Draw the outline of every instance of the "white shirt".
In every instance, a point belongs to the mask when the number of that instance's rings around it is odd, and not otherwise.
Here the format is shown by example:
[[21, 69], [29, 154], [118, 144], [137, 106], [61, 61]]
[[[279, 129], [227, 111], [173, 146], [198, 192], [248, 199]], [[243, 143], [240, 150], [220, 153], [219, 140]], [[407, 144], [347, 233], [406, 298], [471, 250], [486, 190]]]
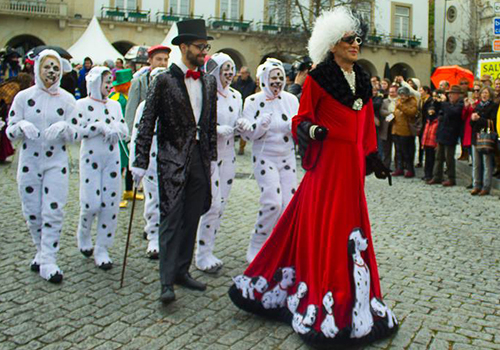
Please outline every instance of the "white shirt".
[[[202, 100], [202, 87], [201, 78], [196, 80], [192, 78], [187, 78], [185, 77], [184, 80], [186, 86], [194, 116], [197, 126], [201, 115], [201, 110], [203, 101]], [[185, 76], [187, 72], [189, 68], [181, 61], [176, 63], [182, 71]], [[198, 133], [196, 138], [199, 139]]]

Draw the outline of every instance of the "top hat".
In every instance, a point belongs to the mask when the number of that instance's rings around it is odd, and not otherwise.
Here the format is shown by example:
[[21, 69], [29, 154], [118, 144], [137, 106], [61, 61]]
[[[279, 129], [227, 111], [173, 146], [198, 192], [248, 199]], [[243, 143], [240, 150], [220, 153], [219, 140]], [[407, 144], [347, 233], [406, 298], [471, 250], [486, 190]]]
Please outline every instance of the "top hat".
[[172, 45], [179, 45], [186, 42], [198, 40], [213, 40], [214, 38], [210, 36], [207, 36], [207, 33], [205, 25], [205, 21], [202, 19], [191, 19], [177, 22], [178, 36], [172, 39]]
[[120, 70], [117, 70], [115, 74], [116, 74], [116, 78], [112, 85], [115, 86], [127, 83], [131, 81], [133, 76], [132, 71], [131, 69], [124, 69]]
[[450, 89], [450, 90], [447, 91], [447, 93], [457, 93], [462, 94], [463, 92], [463, 91], [460, 87], [459, 85], [452, 85]]

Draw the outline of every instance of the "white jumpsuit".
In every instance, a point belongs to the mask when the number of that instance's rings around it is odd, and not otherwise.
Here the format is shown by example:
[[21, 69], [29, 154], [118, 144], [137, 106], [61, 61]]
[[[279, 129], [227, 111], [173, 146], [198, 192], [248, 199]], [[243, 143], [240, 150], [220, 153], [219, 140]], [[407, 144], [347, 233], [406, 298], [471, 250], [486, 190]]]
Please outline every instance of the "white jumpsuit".
[[[116, 101], [107, 98], [103, 99], [100, 90], [103, 81], [99, 78], [87, 83], [87, 89], [90, 93], [89, 97], [77, 101], [76, 106], [81, 128], [82, 142], [80, 152], [80, 216], [77, 234], [78, 248], [83, 252], [92, 252], [92, 245], [91, 230], [95, 217], [97, 217], [97, 233], [95, 242], [94, 259], [97, 266], [101, 266], [112, 263], [107, 251], [112, 245], [117, 225], [121, 188], [120, 159], [120, 152], [117, 140], [111, 141], [105, 139], [110, 132], [115, 132], [122, 141], [128, 136], [128, 128], [124, 120], [120, 104]], [[96, 67], [98, 76], [102, 76], [102, 71], [107, 70], [103, 67]]]
[[218, 131], [220, 126], [229, 126], [235, 129], [229, 134], [225, 134], [218, 132], [217, 139], [217, 161], [211, 163], [211, 182], [212, 200], [210, 210], [202, 216], [199, 226], [197, 238], [196, 265], [200, 270], [209, 270], [215, 267], [222, 266], [222, 261], [217, 258], [213, 255], [213, 251], [217, 232], [220, 228], [221, 220], [235, 176], [235, 159], [234, 140], [235, 134], [238, 130], [235, 128], [236, 122], [241, 116], [242, 104], [242, 98], [239, 92], [228, 86], [223, 89], [220, 79], [220, 66], [229, 60], [232, 61], [228, 55], [220, 53], [211, 57], [217, 64], [217, 68], [213, 70], [211, 74], [215, 76], [218, 84], [217, 105], [217, 119]]
[[[273, 69], [278, 68], [284, 71], [281, 65], [269, 60], [259, 68], [266, 68], [260, 77], [262, 91], [248, 97], [245, 102], [242, 116], [252, 123], [253, 131], [242, 134], [246, 140], [253, 142], [252, 149], [254, 173], [261, 192], [260, 201], [260, 209], [258, 214], [254, 232], [251, 238], [247, 253], [247, 261], [251, 262], [271, 233], [278, 220], [294, 194], [297, 186], [296, 163], [291, 128], [291, 120], [297, 114], [299, 104], [297, 98], [292, 94], [282, 91], [275, 98], [268, 89], [268, 73]], [[263, 125], [264, 115], [271, 115], [271, 123], [267, 126]]]
[[[148, 242], [148, 253], [159, 253], [159, 225], [160, 219], [159, 204], [158, 181], [156, 155], [157, 157], [157, 150], [156, 131], [152, 141], [150, 152], [150, 159], [148, 168], [143, 179], [143, 183], [145, 194], [145, 199], [144, 218], [146, 222], [144, 230], [147, 236]], [[135, 116], [133, 125], [130, 149], [130, 157], [129, 164], [133, 164], [135, 160], [135, 143], [138, 131], [138, 127], [140, 123], [145, 105], [145, 101], [142, 101], [138, 106]]]
[[[10, 110], [8, 126], [6, 133], [11, 140], [22, 139], [22, 146], [20, 152], [17, 178], [23, 213], [37, 251], [31, 267], [35, 270], [39, 267], [40, 276], [49, 280], [57, 274], [62, 276], [62, 272], [57, 265], [56, 260], [63, 223], [63, 209], [66, 203], [68, 190], [68, 159], [66, 143], [71, 142], [78, 138], [78, 121], [74, 113], [75, 107], [75, 100], [73, 96], [59, 87], [60, 80], [49, 88], [45, 88], [39, 75], [41, 59], [48, 55], [56, 57], [63, 67], [62, 60], [56, 52], [51, 50], [43, 50], [35, 60], [35, 85], [18, 93], [14, 99]], [[63, 129], [54, 140], [48, 140], [45, 133], [55, 123]], [[27, 138], [25, 134], [26, 126], [30, 124], [39, 130], [36, 138], [32, 140]]]

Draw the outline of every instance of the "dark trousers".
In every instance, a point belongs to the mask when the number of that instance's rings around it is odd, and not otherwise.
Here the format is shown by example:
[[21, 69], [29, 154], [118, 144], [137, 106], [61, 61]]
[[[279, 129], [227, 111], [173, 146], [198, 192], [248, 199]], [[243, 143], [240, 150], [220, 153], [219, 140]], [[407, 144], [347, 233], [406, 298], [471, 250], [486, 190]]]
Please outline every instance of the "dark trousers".
[[433, 172], [435, 161], [435, 155], [436, 151], [434, 147], [430, 147], [424, 146], [423, 150], [425, 154], [424, 173], [425, 178], [430, 180], [433, 176]]
[[381, 140], [382, 147], [381, 145], [383, 155], [381, 158], [383, 162], [383, 163], [389, 170], [391, 167], [392, 155], [393, 139], [393, 135], [389, 132], [387, 136], [387, 140]]
[[418, 146], [419, 144], [418, 153], [418, 164], [423, 164], [424, 158], [424, 150], [422, 146], [422, 135], [419, 135], [418, 138]]
[[446, 145], [438, 143], [438, 146], [436, 152], [436, 157], [434, 169], [433, 174], [433, 179], [437, 181], [443, 181], [443, 176], [444, 164], [446, 161], [446, 170], [447, 176], [449, 181], [456, 182], [455, 159], [455, 155], [456, 145]]
[[166, 216], [161, 215], [160, 224], [159, 250], [160, 274], [160, 280], [162, 285], [173, 285], [176, 277], [187, 273], [191, 264], [199, 221], [202, 214], [206, 198], [210, 190], [209, 183], [204, 172], [198, 144], [193, 150], [190, 167], [183, 192], [177, 202]]
[[125, 173], [125, 191], [132, 191], [133, 189], [133, 179], [131, 171], [130, 172], [129, 168], [126, 168]]
[[394, 140], [396, 145], [396, 156], [398, 157], [398, 161], [396, 163], [396, 170], [403, 170], [403, 165], [406, 170], [410, 172], [415, 173], [414, 167], [415, 149], [415, 136], [403, 136], [393, 135]]

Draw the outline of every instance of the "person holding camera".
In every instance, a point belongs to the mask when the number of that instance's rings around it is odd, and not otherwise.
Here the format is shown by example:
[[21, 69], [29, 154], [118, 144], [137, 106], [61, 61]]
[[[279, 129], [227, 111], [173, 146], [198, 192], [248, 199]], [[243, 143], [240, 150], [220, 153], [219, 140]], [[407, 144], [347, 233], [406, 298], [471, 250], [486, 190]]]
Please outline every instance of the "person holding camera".
[[[427, 182], [430, 185], [442, 183], [443, 187], [456, 186], [455, 155], [455, 150], [460, 135], [462, 120], [462, 113], [464, 106], [462, 99], [461, 101], [462, 89], [457, 85], [453, 85], [448, 93], [448, 97], [444, 94], [438, 94], [438, 98], [437, 102], [440, 106], [440, 111], [438, 119], [437, 140], [436, 162], [434, 167], [433, 178]], [[447, 174], [448, 180], [443, 182], [443, 174], [445, 161], [446, 162]]]
[[291, 76], [294, 80], [293, 84], [290, 85], [285, 88], [286, 91], [291, 93], [295, 95], [299, 100], [302, 94], [302, 86], [303, 86], [307, 76], [312, 67], [312, 59], [308, 56], [304, 56], [298, 61], [293, 64], [292, 69]]

